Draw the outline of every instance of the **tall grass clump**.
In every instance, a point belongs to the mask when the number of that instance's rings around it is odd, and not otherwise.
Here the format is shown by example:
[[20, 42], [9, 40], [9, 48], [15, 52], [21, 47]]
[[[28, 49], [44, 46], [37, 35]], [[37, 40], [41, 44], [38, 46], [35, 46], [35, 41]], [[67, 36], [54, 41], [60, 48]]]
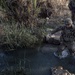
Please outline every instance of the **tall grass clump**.
[[39, 28], [41, 29], [38, 28], [33, 30], [29, 28], [27, 28], [23, 26], [22, 25], [19, 29], [17, 26], [17, 23], [12, 22], [11, 26], [10, 23], [8, 23], [4, 24], [3, 30], [4, 34], [1, 39], [0, 43], [2, 44], [0, 45], [4, 45], [10, 49], [14, 49], [20, 47], [21, 48], [25, 47], [23, 48], [35, 48], [41, 43], [42, 43], [43, 40], [42, 40], [45, 34], [45, 30], [42, 28], [43, 29]]
[[7, 45], [11, 48], [20, 47], [35, 47], [33, 46], [37, 43], [38, 39], [35, 35], [32, 35], [32, 31], [29, 29], [22, 27], [19, 29], [17, 27], [14, 23], [12, 25], [8, 25], [4, 26], [4, 32], [3, 43]]
[[7, 46], [8, 47], [10, 48], [8, 49], [14, 49], [16, 47], [29, 47], [31, 48], [36, 46], [40, 43], [41, 43], [45, 33], [45, 30], [42, 28], [43, 29], [39, 28], [38, 29], [37, 21], [37, 17], [40, 9], [38, 8], [37, 7], [37, 0], [24, 0], [26, 1], [22, 0], [0, 0], [0, 3], [3, 5], [0, 5], [2, 8], [6, 10], [8, 21], [10, 23], [5, 22], [3, 25], [4, 29], [3, 27], [4, 35], [2, 36], [2, 40], [0, 41], [1, 45], [2, 45], [2, 44]]
[[1, 7], [5, 9], [7, 7], [6, 2], [6, 0], [0, 0], [0, 7]]

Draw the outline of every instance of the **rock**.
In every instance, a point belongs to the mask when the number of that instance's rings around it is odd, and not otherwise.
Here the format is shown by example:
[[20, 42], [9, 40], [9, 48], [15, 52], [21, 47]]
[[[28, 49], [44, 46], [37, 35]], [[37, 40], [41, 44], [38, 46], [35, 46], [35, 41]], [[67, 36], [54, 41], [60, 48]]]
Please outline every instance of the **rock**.
[[57, 53], [57, 52], [58, 51], [54, 52], [54, 55], [60, 59], [65, 58], [68, 56], [69, 56], [70, 53], [69, 52], [66, 48], [65, 50], [61, 51], [61, 53]]
[[56, 35], [49, 36], [51, 35], [49, 34], [48, 34], [44, 37], [43, 42], [45, 43], [54, 44], [55, 45], [59, 45], [60, 44], [60, 40], [58, 39]]
[[57, 66], [59, 67], [55, 67], [51, 68], [52, 74], [53, 75], [75, 75], [75, 74], [70, 73], [68, 70], [64, 70], [62, 66]]

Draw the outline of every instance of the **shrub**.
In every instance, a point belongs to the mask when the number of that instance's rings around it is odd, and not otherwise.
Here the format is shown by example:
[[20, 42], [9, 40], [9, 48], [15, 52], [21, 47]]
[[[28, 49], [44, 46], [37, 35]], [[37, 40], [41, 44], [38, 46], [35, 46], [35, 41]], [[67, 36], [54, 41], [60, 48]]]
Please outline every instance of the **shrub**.
[[38, 43], [38, 39], [35, 34], [34, 36], [33, 33], [31, 29], [23, 27], [23, 25], [21, 28], [17, 28], [17, 24], [13, 23], [12, 25], [4, 25], [4, 34], [3, 38], [2, 43], [5, 44], [9, 45], [10, 48], [19, 47], [36, 47], [34, 46]]
[[[36, 28], [32, 30], [32, 29], [24, 27], [25, 26], [21, 26], [20, 28], [17, 27], [17, 23], [13, 22], [11, 23], [13, 24], [9, 23], [5, 23], [4, 25], [4, 29], [3, 27], [4, 34], [1, 39], [0, 42], [2, 45], [6, 45], [9, 49], [14, 49], [18, 47], [22, 47], [20, 48], [24, 47], [31, 48], [35, 48], [42, 43], [43, 39], [44, 35], [45, 37], [46, 32], [44, 28], [43, 27], [41, 28]], [[11, 24], [11, 25], [10, 26], [10, 24]]]

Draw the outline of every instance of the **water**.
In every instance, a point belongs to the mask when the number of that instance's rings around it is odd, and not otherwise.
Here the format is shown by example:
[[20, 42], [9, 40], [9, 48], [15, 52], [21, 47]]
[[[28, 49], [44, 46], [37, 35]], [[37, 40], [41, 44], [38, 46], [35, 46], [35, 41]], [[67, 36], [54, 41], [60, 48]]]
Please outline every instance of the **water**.
[[40, 48], [35, 49], [37, 50], [19, 50], [13, 51], [9, 52], [11, 51], [7, 52], [0, 52], [0, 70], [8, 67], [10, 68], [12, 65], [14, 67], [21, 66], [25, 67], [28, 75], [51, 75], [51, 71], [50, 68], [52, 67], [59, 66], [63, 66], [65, 70], [66, 69], [70, 71], [70, 72], [75, 73], [75, 65], [74, 64], [70, 64], [71, 61], [73, 62], [73, 60], [71, 60], [70, 62], [70, 58], [60, 59], [54, 56], [53, 52], [58, 48], [55, 46], [49, 45], [45, 45]]

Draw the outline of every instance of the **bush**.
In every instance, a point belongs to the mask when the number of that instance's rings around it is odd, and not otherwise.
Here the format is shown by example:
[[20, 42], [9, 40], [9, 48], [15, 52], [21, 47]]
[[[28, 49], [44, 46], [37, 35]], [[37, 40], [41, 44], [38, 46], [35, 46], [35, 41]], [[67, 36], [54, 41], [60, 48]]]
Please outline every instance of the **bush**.
[[3, 44], [8, 44], [10, 48], [19, 47], [33, 47], [37, 44], [38, 40], [39, 39], [35, 36], [37, 35], [33, 35], [31, 30], [22, 26], [21, 28], [17, 28], [17, 24], [13, 23], [12, 25], [8, 25], [4, 26], [4, 34], [3, 41], [2, 39]]
[[4, 34], [1, 39], [0, 42], [2, 45], [8, 45], [6, 46], [10, 49], [13, 49], [18, 47], [22, 47], [20, 48], [25, 47], [30, 48], [34, 48], [41, 44], [43, 40], [44, 35], [45, 37], [46, 32], [44, 28], [38, 28], [34, 30], [30, 29], [31, 28], [27, 28], [23, 26], [22, 26], [19, 28], [18, 28], [16, 23], [14, 21], [10, 26], [10, 23], [4, 24], [4, 29], [3, 27]]

